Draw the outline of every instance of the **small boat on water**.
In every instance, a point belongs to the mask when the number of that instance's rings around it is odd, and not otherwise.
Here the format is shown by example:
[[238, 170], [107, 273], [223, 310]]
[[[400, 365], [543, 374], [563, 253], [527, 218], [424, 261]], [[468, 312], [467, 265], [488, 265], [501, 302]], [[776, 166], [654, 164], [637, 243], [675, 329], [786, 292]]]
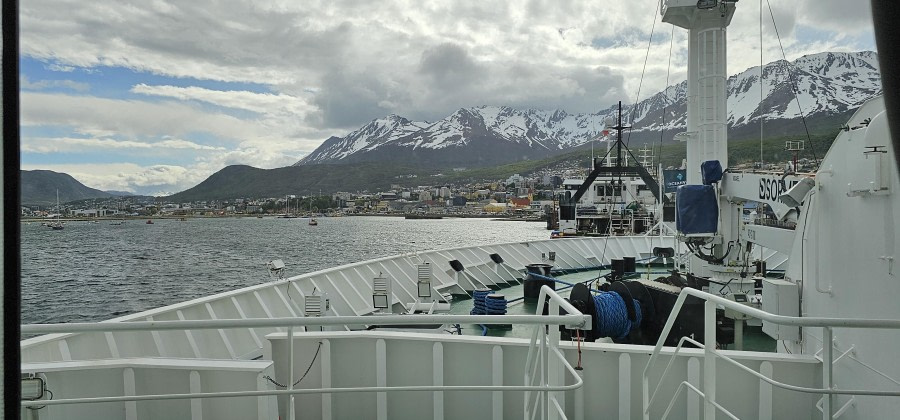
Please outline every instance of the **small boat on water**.
[[149, 218], [146, 222], [146, 224], [153, 224], [155, 223], [151, 220]]
[[57, 206], [56, 213], [56, 221], [51, 223], [47, 224], [52, 230], [60, 230], [64, 229], [64, 223], [60, 221], [60, 212], [59, 197], [58, 190], [57, 188], [56, 195]]
[[310, 201], [309, 218], [310, 216], [308, 223], [309, 226], [317, 226], [318, 224], [316, 217], [318, 209], [314, 209], [312, 205], [312, 201]]
[[415, 213], [409, 213], [405, 214], [404, 218], [408, 220], [434, 220], [443, 219], [442, 215], [431, 214]]

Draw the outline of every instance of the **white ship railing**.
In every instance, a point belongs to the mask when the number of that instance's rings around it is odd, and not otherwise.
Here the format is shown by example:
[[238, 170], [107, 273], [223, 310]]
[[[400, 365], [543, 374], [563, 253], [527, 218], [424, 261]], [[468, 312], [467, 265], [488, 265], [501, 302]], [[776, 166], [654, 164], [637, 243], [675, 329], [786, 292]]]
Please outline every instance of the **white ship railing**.
[[[373, 321], [371, 316], [300, 317], [228, 320], [189, 320], [46, 324], [26, 324], [21, 326], [21, 334], [78, 333], [95, 332], [146, 331], [284, 327], [288, 328], [288, 345], [290, 380], [287, 390], [265, 390], [133, 395], [22, 401], [22, 407], [76, 404], [239, 397], [254, 397], [307, 394], [321, 394], [369, 392], [501, 391], [536, 392], [542, 402], [541, 410], [532, 410], [528, 419], [534, 419], [537, 412], [541, 412], [540, 419], [566, 419], [560, 402], [562, 393], [580, 389], [584, 383], [582, 378], [568, 362], [559, 348], [559, 325], [571, 329], [590, 329], [591, 317], [581, 313], [550, 288], [544, 285], [540, 291], [540, 301], [546, 301], [550, 306], [551, 314], [559, 313], [560, 306], [567, 311], [568, 315], [540, 315], [540, 308], [537, 315], [382, 315], [377, 318], [378, 325], [488, 324], [535, 325], [525, 373], [525, 385], [475, 385], [334, 387], [310, 389], [294, 389], [293, 367], [294, 363], [294, 328], [310, 326], [343, 326], [368, 324]], [[573, 376], [574, 382], [570, 384], [563, 383], [566, 370]], [[289, 418], [294, 419], [292, 400]]]
[[[643, 419], [650, 420], [650, 407], [660, 391], [660, 387], [683, 344], [688, 342], [704, 349], [703, 382], [702, 391], [685, 380], [680, 383], [670, 401], [662, 418], [666, 419], [680, 393], [686, 388], [704, 399], [704, 418], [714, 418], [717, 410], [730, 418], [737, 419], [735, 415], [716, 402], [716, 359], [720, 358], [732, 365], [774, 386], [787, 390], [805, 393], [822, 394], [821, 409], [824, 419], [830, 420], [838, 417], [852, 405], [853, 398], [836, 410], [835, 397], [839, 395], [900, 396], [900, 391], [841, 389], [835, 388], [833, 365], [835, 361], [833, 350], [833, 328], [894, 329], [900, 329], [900, 320], [809, 317], [794, 317], [777, 315], [744, 305], [713, 294], [686, 287], [680, 293], [642, 375], [643, 397]], [[813, 388], [798, 386], [776, 381], [740, 363], [716, 349], [716, 310], [718, 306], [748, 315], [755, 318], [780, 325], [823, 328], [822, 373], [822, 388]], [[685, 336], [681, 339], [652, 393], [650, 394], [649, 373], [655, 363], [681, 309], [688, 295], [705, 300], [704, 315], [704, 344]]]
[[[564, 383], [563, 367], [574, 377], [577, 383], [583, 382], [581, 376], [566, 360], [559, 348], [560, 334], [559, 328], [546, 328], [538, 324], [534, 329], [530, 341], [525, 370], [525, 384], [533, 386], [540, 384], [545, 386], [534, 398], [530, 398], [530, 391], [525, 391], [525, 420], [532, 420], [539, 412], [542, 419], [563, 419], [567, 418], [563, 409], [564, 404], [564, 394], [551, 388], [557, 388]], [[570, 303], [562, 298], [549, 287], [545, 285], [541, 287], [537, 302], [536, 316], [542, 316], [544, 306], [548, 308], [548, 314], [558, 314], [561, 307], [568, 314], [582, 314]], [[583, 392], [579, 386], [576, 390], [575, 416], [576, 420], [583, 420]], [[589, 314], [585, 324], [576, 327], [580, 330], [591, 330]]]

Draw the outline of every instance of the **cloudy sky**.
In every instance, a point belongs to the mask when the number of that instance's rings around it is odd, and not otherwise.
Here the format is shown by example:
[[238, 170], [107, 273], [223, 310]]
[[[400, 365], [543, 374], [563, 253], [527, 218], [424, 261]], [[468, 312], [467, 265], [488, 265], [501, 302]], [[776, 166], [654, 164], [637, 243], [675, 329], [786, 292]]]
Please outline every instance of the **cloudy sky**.
[[[331, 135], [343, 135], [369, 121], [393, 113], [417, 120], [437, 120], [462, 107], [491, 104], [593, 113], [618, 101], [633, 102], [640, 86], [640, 100], [666, 86], [672, 26], [657, 21], [658, 0], [606, 1], [547, 0], [337, 1], [142, 1], [22, 0], [21, 8], [22, 169], [48, 169], [69, 173], [90, 187], [146, 194], [176, 192], [191, 187], [227, 165], [245, 164], [268, 169], [293, 164]], [[769, 0], [788, 59], [816, 52], [875, 50], [868, 1], [820, 0]], [[741, 0], [729, 31], [729, 74], [760, 64], [759, 0]], [[675, 29], [669, 84], [685, 79], [685, 30]], [[769, 13], [765, 9], [762, 48], [765, 63], [782, 58]], [[652, 27], [653, 35], [646, 75], [640, 83]]]

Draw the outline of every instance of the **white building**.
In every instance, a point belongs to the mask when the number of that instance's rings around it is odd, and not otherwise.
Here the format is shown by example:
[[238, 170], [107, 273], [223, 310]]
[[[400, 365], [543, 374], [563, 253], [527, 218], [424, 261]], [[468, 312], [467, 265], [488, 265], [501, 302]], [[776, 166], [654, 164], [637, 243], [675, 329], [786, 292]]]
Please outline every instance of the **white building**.
[[521, 183], [525, 181], [524, 177], [518, 174], [513, 174], [513, 175], [509, 177], [506, 181], [506, 185], [512, 184], [516, 184]]

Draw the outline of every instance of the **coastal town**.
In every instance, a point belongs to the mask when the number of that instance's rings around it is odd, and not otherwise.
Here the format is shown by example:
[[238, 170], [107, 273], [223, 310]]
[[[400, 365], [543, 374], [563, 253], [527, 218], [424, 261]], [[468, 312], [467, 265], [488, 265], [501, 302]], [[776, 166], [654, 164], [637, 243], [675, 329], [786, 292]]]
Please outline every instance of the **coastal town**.
[[[110, 198], [81, 200], [60, 204], [59, 217], [77, 219], [110, 218], [259, 216], [319, 215], [330, 216], [361, 215], [426, 215], [543, 217], [552, 205], [554, 192], [562, 184], [562, 177], [554, 175], [532, 176], [527, 177], [515, 174], [506, 179], [478, 183], [412, 186], [408, 187], [393, 183], [387, 191], [338, 192], [305, 196], [290, 194], [280, 197], [252, 198], [240, 198], [186, 202], [172, 202], [166, 197], [134, 196], [119, 196]], [[22, 218], [57, 218], [56, 205], [42, 206], [22, 206]]]
[[[554, 197], [579, 180], [583, 180], [589, 169], [572, 162], [566, 162], [525, 175], [514, 174], [504, 179], [427, 185], [410, 185], [419, 179], [414, 176], [400, 177], [384, 191], [355, 191], [320, 192], [312, 195], [288, 194], [278, 197], [251, 197], [183, 202], [177, 202], [168, 197], [126, 195], [97, 199], [87, 199], [61, 203], [58, 212], [56, 205], [22, 205], [22, 219], [38, 220], [58, 217], [77, 220], [137, 218], [276, 216], [364, 216], [368, 215], [405, 216], [428, 218], [451, 217], [491, 217], [530, 220], [542, 220], [555, 211]], [[735, 166], [749, 170], [783, 171], [792, 169], [793, 162], [767, 164], [762, 168], [758, 163]], [[796, 168], [800, 173], [813, 163], [807, 159], [799, 159]]]

